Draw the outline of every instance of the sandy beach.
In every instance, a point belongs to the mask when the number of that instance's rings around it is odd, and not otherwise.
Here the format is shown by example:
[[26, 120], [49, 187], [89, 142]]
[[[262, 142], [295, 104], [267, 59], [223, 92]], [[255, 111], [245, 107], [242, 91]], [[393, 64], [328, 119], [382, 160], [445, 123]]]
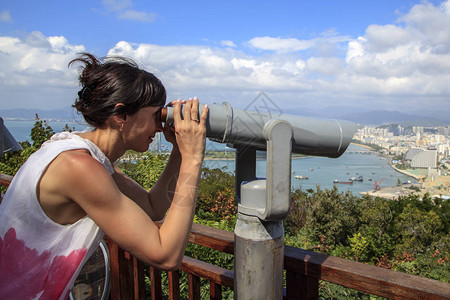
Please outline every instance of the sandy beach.
[[[404, 184], [404, 185], [383, 188], [377, 191], [369, 191], [361, 193], [362, 195], [367, 194], [376, 197], [380, 197], [388, 199], [395, 199], [401, 196], [407, 196], [413, 194], [417, 194], [421, 196], [427, 193], [431, 196], [436, 197], [450, 197], [450, 175], [446, 176], [440, 176], [433, 180], [417, 183]], [[416, 191], [415, 189], [411, 189], [411, 187], [416, 187], [420, 189], [420, 191]]]

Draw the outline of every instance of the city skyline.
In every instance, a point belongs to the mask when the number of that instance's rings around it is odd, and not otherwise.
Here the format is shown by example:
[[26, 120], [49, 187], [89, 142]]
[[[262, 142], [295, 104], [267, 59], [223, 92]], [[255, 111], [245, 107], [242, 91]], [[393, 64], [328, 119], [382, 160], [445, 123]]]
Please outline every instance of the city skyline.
[[68, 69], [66, 64], [80, 52], [87, 51], [99, 56], [112, 55], [124, 55], [136, 59], [144, 68], [158, 76], [168, 88], [168, 100], [197, 96], [206, 103], [227, 101], [236, 107], [245, 107], [263, 91], [282, 111], [298, 113], [330, 110], [339, 115], [384, 110], [439, 117], [450, 113], [450, 1], [375, 1], [356, 3], [348, 1], [281, 2], [245, 2], [229, 1], [225, 3], [173, 1], [163, 3], [123, 0], [85, 1], [67, 1], [62, 4], [52, 1], [29, 2], [21, 0], [0, 4], [0, 110], [16, 108], [57, 109], [71, 106], [78, 90], [76, 68]]

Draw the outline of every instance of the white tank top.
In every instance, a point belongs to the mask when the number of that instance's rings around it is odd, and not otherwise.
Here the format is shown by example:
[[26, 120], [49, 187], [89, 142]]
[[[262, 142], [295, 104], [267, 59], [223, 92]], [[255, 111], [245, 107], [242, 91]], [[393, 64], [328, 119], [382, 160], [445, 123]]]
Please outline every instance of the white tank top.
[[8, 189], [0, 206], [0, 299], [66, 299], [83, 264], [95, 250], [104, 234], [91, 218], [87, 216], [70, 225], [61, 225], [49, 219], [42, 209], [37, 198], [36, 191], [37, 184], [46, 168], [61, 152], [77, 149], [87, 149], [93, 157], [101, 163], [111, 175], [115, 172], [110, 162], [96, 145], [74, 133], [63, 132], [55, 135], [27, 160], [14, 177]]

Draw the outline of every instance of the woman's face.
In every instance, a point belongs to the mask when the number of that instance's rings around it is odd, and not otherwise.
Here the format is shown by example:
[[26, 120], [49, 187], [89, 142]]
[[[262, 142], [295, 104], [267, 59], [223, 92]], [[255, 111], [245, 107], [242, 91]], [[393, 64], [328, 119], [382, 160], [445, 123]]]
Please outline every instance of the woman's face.
[[132, 115], [127, 115], [127, 121], [123, 129], [124, 140], [126, 144], [128, 149], [140, 152], [144, 152], [148, 150], [150, 144], [155, 136], [156, 133], [162, 131], [162, 125], [160, 119], [160, 113], [161, 107], [145, 107], [138, 110], [138, 112]]

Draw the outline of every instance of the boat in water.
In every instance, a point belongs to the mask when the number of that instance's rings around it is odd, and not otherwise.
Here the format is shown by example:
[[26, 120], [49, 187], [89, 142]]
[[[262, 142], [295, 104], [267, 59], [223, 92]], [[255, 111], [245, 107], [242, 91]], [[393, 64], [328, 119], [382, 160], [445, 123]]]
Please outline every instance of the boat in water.
[[295, 176], [294, 177], [294, 178], [302, 180], [305, 180], [309, 178], [307, 176], [297, 175]]
[[336, 180], [333, 181], [334, 184], [353, 184], [353, 181], [340, 181], [336, 179]]
[[352, 177], [348, 180], [353, 181], [358, 181], [362, 182], [363, 180], [363, 176], [361, 175], [357, 177]]

